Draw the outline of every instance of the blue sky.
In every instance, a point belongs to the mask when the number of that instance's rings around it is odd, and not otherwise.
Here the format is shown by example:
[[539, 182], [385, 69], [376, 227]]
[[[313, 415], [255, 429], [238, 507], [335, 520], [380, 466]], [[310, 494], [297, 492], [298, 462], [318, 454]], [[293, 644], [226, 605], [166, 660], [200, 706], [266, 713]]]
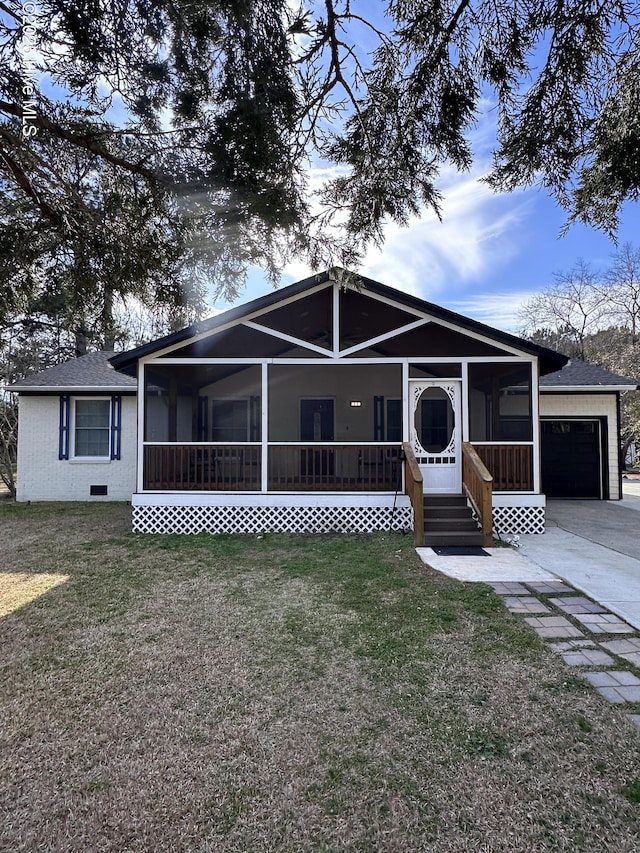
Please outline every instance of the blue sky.
[[[604, 234], [577, 224], [563, 237], [558, 236], [566, 217], [543, 190], [533, 189], [498, 195], [479, 180], [491, 167], [491, 152], [495, 139], [495, 111], [488, 91], [482, 114], [470, 138], [476, 158], [471, 172], [461, 174], [445, 168], [437, 185], [444, 195], [442, 223], [427, 210], [404, 230], [391, 223], [386, 229], [384, 246], [369, 250], [359, 271], [384, 283], [507, 331], [519, 333], [518, 311], [523, 302], [552, 282], [555, 272], [568, 271], [580, 259], [590, 262], [595, 268], [607, 266], [616, 247]], [[640, 205], [628, 204], [622, 212], [618, 243], [640, 244]], [[270, 292], [273, 287], [261, 270], [251, 269], [246, 287], [237, 301], [242, 302]], [[280, 284], [285, 285], [310, 275], [314, 271], [303, 263], [294, 261], [284, 269]], [[365, 27], [358, 35], [359, 46], [365, 53], [374, 47], [370, 33]], [[311, 184], [333, 167], [318, 162], [311, 171]], [[379, 17], [382, 4], [375, 3], [367, 11], [384, 27], [384, 20]], [[218, 301], [212, 305], [214, 312], [231, 306]], [[43, 80], [43, 88], [48, 91], [48, 84]]]
[[[427, 212], [404, 229], [388, 225], [384, 247], [369, 250], [359, 271], [372, 278], [506, 331], [517, 333], [522, 328], [517, 316], [520, 305], [553, 280], [555, 272], [569, 271], [580, 257], [597, 268], [607, 267], [616, 248], [604, 234], [581, 225], [575, 225], [561, 238], [560, 231], [566, 217], [543, 190], [535, 189], [497, 195], [479, 180], [483, 171], [478, 167], [468, 174], [444, 173], [441, 185], [445, 197], [442, 222]], [[629, 203], [623, 210], [617, 243], [639, 242], [640, 206]], [[254, 269], [250, 274], [241, 302], [270, 292], [273, 288], [261, 272]], [[287, 285], [314, 272], [303, 263], [292, 263], [283, 271], [282, 284]], [[217, 310], [230, 306], [216, 302]]]
[[[472, 171], [461, 174], [445, 168], [437, 185], [444, 196], [442, 223], [427, 210], [404, 230], [390, 223], [386, 229], [384, 246], [369, 250], [359, 270], [362, 274], [491, 325], [517, 334], [521, 328], [518, 312], [521, 305], [554, 280], [554, 273], [569, 271], [580, 258], [596, 268], [607, 268], [617, 247], [603, 233], [575, 224], [566, 235], [559, 236], [567, 216], [542, 189], [533, 188], [508, 194], [496, 194], [480, 180], [491, 168], [496, 132], [496, 111], [492, 92], [485, 91], [477, 124], [469, 136], [475, 158]], [[640, 206], [629, 203], [621, 213], [618, 245], [625, 243], [640, 244]], [[239, 301], [245, 301], [271, 291], [273, 287], [259, 270], [251, 270], [246, 288]], [[283, 271], [282, 284], [288, 284], [305, 277], [315, 271], [304, 264], [293, 262]], [[367, 15], [383, 28], [388, 24], [379, 14], [384, 4], [372, 3], [367, 9]], [[363, 53], [372, 49], [371, 34], [365, 27], [356, 37]], [[230, 306], [218, 302], [214, 308], [221, 310]], [[317, 173], [327, 169], [327, 164], [318, 164]]]

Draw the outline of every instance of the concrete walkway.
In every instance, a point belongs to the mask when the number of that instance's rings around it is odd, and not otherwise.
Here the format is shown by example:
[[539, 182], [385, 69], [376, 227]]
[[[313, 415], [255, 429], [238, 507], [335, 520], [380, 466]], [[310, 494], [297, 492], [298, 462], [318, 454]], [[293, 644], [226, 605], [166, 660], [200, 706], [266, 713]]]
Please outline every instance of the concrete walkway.
[[624, 501], [607, 502], [593, 501], [548, 501], [546, 533], [521, 535], [519, 539], [520, 550], [504, 549], [485, 549], [490, 556], [439, 556], [430, 548], [417, 549], [422, 560], [436, 570], [462, 581], [489, 582], [529, 582], [562, 579], [625, 620], [640, 631], [640, 480], [623, 480]]
[[624, 500], [620, 502], [563, 501], [548, 501], [546, 532], [543, 536], [531, 534], [520, 536], [520, 553], [538, 566], [555, 574], [620, 616], [636, 628], [640, 630], [640, 482], [624, 480]]
[[[512, 613], [519, 614], [538, 635], [549, 640], [554, 651], [560, 654], [568, 665], [577, 669], [605, 699], [624, 708], [631, 723], [640, 728], [640, 679], [636, 673], [640, 668], [640, 573], [640, 482], [626, 480], [623, 485], [625, 497], [622, 502], [555, 501], [548, 504], [546, 534], [519, 536], [519, 549], [485, 549], [487, 556], [440, 556], [430, 548], [417, 549], [422, 560], [435, 569], [463, 581], [484, 581], [490, 583]], [[585, 592], [588, 597], [576, 595], [575, 589]]]

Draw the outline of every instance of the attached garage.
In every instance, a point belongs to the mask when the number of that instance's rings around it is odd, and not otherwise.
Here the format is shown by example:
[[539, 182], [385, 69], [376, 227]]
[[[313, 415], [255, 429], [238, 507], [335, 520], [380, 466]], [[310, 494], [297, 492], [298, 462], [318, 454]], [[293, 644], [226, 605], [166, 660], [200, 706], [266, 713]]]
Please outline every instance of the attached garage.
[[547, 498], [618, 500], [622, 498], [620, 451], [620, 395], [638, 388], [637, 382], [610, 373], [602, 368], [575, 360], [559, 371], [540, 377], [539, 404], [541, 439], [541, 489]]
[[606, 468], [606, 458], [603, 454], [603, 439], [606, 432], [606, 420], [563, 420], [541, 420], [541, 454], [542, 490], [548, 498], [574, 498], [597, 499], [608, 498], [608, 478]]

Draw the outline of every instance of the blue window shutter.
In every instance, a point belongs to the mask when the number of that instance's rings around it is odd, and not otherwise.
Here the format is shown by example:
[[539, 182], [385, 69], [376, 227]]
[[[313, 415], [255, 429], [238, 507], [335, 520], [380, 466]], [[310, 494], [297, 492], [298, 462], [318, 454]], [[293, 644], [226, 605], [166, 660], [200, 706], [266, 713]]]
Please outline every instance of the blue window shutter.
[[209, 441], [209, 398], [206, 396], [198, 396], [198, 441]]
[[261, 415], [260, 396], [250, 396], [250, 408], [249, 441], [260, 441], [261, 429]]
[[374, 396], [374, 441], [383, 441], [385, 436], [384, 419], [385, 421], [384, 404], [384, 396]]
[[121, 426], [122, 400], [121, 396], [115, 395], [111, 399], [111, 447], [110, 458], [113, 460], [120, 460], [121, 456]]
[[70, 398], [67, 396], [60, 396], [59, 429], [59, 454], [58, 458], [61, 460], [69, 460], [69, 432], [70, 410]]

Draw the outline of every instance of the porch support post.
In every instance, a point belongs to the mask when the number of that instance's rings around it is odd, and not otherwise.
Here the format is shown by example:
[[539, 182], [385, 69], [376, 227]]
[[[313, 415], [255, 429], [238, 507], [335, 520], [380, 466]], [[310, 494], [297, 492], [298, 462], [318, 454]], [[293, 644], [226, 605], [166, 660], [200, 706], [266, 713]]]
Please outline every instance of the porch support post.
[[332, 313], [333, 325], [332, 330], [333, 342], [333, 355], [336, 359], [340, 354], [340, 285], [335, 281], [332, 286], [333, 290], [333, 298], [332, 302], [333, 308]]
[[261, 492], [267, 492], [268, 488], [268, 408], [269, 404], [268, 397], [268, 364], [264, 361], [261, 365]]
[[409, 364], [407, 360], [402, 361], [402, 400], [403, 398], [402, 438], [403, 442], [409, 442], [409, 420], [411, 416], [410, 408], [409, 381]]
[[461, 366], [461, 383], [462, 405], [462, 422], [461, 426], [462, 442], [469, 442], [470, 428], [469, 395], [469, 366], [467, 361], [462, 361]]
[[138, 363], [137, 413], [137, 421], [138, 425], [137, 434], [137, 455], [136, 466], [137, 464], [136, 489], [137, 492], [142, 492], [144, 484], [144, 441], [146, 429], [145, 416], [145, 403], [146, 399], [145, 376], [145, 364], [141, 359]]
[[[402, 443], [409, 442], [409, 364], [408, 360], [404, 359], [401, 366], [402, 374], [401, 382], [402, 386], [401, 392], [402, 406]], [[406, 473], [406, 463], [401, 465], [402, 477], [402, 490], [406, 493], [407, 484]]]
[[541, 426], [539, 416], [539, 376], [538, 361], [534, 360], [531, 364], [531, 405], [533, 449], [533, 489], [536, 494], [541, 493], [541, 456], [540, 452], [541, 436]]

